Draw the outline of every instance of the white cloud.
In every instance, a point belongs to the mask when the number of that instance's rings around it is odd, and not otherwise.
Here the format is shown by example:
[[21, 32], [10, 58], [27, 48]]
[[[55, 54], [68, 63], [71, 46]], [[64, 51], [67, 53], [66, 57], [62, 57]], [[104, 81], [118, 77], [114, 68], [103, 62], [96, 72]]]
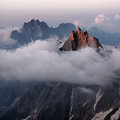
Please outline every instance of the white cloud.
[[103, 23], [105, 19], [103, 14], [99, 14], [95, 19], [95, 23], [98, 24], [99, 24]]
[[80, 91], [81, 91], [87, 94], [90, 94], [94, 92], [92, 89], [87, 88], [83, 87], [79, 87]]
[[116, 14], [114, 18], [116, 22], [117, 21], [120, 21], [120, 15]]
[[84, 24], [82, 23], [81, 23], [77, 20], [72, 23], [76, 26], [76, 27], [81, 26]]
[[110, 22], [110, 18], [104, 15], [104, 14], [100, 14], [94, 18], [96, 19], [94, 20], [95, 24], [102, 24], [106, 23], [106, 24]]
[[11, 39], [10, 36], [12, 29], [0, 29], [0, 46], [8, 45], [12, 45], [16, 43], [16, 40]]
[[102, 14], [100, 14], [96, 16], [94, 20], [94, 22], [92, 22], [89, 24], [84, 25], [82, 26], [88, 29], [90, 29], [92, 27], [96, 27], [106, 32], [111, 32], [112, 33], [119, 32], [120, 34], [120, 26], [118, 20], [119, 22], [119, 18], [120, 16], [119, 15], [115, 15], [115, 17], [110, 17], [106, 15]]
[[78, 27], [80, 23], [79, 22], [77, 19], [76, 22], [75, 20], [73, 24], [77, 27]]
[[120, 51], [118, 50], [113, 50], [113, 53], [109, 56], [111, 57], [104, 57], [104, 58], [94, 50], [91, 48], [86, 48], [79, 51], [59, 52], [55, 42], [43, 41], [38, 40], [37, 42], [31, 43], [27, 46], [24, 46], [13, 51], [0, 50], [0, 56], [2, 56], [0, 62], [0, 76], [2, 79], [11, 80], [33, 80], [44, 81], [48, 80], [57, 81], [61, 81], [74, 83], [85, 84], [96, 84], [100, 85], [107, 84], [115, 77], [115, 70], [116, 72], [119, 68], [120, 64], [119, 58], [120, 60]]

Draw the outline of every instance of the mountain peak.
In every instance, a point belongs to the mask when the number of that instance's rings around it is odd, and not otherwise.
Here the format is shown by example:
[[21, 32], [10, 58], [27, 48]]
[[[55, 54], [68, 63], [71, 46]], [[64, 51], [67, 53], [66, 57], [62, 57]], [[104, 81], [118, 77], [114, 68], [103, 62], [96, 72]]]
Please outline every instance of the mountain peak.
[[75, 31], [73, 31], [72, 30], [71, 35], [70, 37], [74, 39], [75, 35]]
[[31, 23], [38, 22], [36, 23], [40, 22], [37, 18], [36, 20], [34, 18], [30, 19], [27, 23]]
[[36, 20], [33, 18], [31, 19], [27, 22], [32, 22]]
[[82, 31], [81, 30], [79, 26], [77, 30], [78, 33]]
[[17, 40], [18, 42], [18, 43], [22, 44], [26, 44], [32, 41], [31, 40], [31, 39], [35, 41], [35, 40], [42, 39], [46, 39], [50, 37], [51, 36], [58, 36], [64, 38], [62, 37], [69, 36], [71, 31], [71, 30], [75, 30], [76, 28], [74, 24], [70, 23], [63, 23], [58, 26], [59, 27], [53, 28], [52, 27], [50, 28], [47, 24], [47, 23], [43, 21], [41, 22], [37, 19], [38, 20], [32, 19], [27, 22], [25, 22], [20, 30], [22, 32], [20, 32], [17, 30], [13, 30], [11, 33], [10, 37], [13, 39]]
[[103, 48], [101, 44], [100, 44], [98, 39], [94, 37], [90, 36], [89, 38], [87, 31], [83, 32], [78, 26], [78, 29], [75, 34], [75, 31], [73, 31], [72, 30], [71, 35], [65, 43], [60, 49], [62, 51], [63, 50], [65, 51], [74, 50], [72, 51], [76, 50], [86, 47], [99, 48], [99, 47]]
[[41, 22], [37, 19], [36, 21], [33, 17], [33, 19], [30, 19], [27, 23], [26, 21], [23, 25], [24, 28], [24, 25], [29, 24], [27, 25], [32, 26], [37, 25]]

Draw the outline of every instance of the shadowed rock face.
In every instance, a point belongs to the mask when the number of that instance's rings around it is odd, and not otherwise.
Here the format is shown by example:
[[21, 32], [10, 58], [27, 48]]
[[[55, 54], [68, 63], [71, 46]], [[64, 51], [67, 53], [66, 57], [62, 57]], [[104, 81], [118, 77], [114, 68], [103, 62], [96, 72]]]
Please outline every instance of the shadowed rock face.
[[72, 51], [77, 50], [85, 47], [89, 47], [98, 48], [100, 47], [103, 48], [101, 44], [99, 42], [97, 38], [91, 36], [89, 37], [87, 32], [83, 32], [78, 26], [78, 29], [75, 34], [75, 31], [72, 31], [71, 35], [65, 43], [61, 49], [60, 47], [61, 52], [62, 50], [67, 51], [74, 50]]
[[[4, 97], [5, 104], [1, 102], [0, 101], [1, 106], [0, 107], [1, 107], [9, 102], [8, 99], [10, 95], [13, 98], [9, 104], [11, 106], [4, 111], [4, 114], [1, 114], [0, 119], [1, 120], [110, 120], [110, 119], [116, 112], [120, 112], [118, 110], [120, 106], [120, 97], [119, 93], [120, 87], [120, 82], [118, 81], [110, 85], [105, 86], [89, 85], [81, 85], [58, 82], [39, 82], [31, 81], [33, 82], [25, 83], [17, 83], [12, 86], [6, 88], [1, 86], [1, 83], [0, 85], [1, 89], [0, 93], [4, 94], [7, 93], [7, 96]], [[105, 113], [105, 115], [103, 118], [103, 113]], [[120, 120], [120, 116], [119, 119], [114, 119], [116, 120]], [[3, 111], [2, 107], [0, 111]], [[2, 95], [0, 94], [1, 99]], [[6, 87], [6, 83], [4, 83], [5, 85]], [[19, 92], [21, 93], [23, 94], [19, 94]], [[16, 100], [16, 98], [20, 98]], [[18, 89], [19, 87], [20, 91]], [[10, 90], [11, 92], [8, 91]]]
[[46, 39], [50, 37], [51, 36], [58, 36], [60, 37], [69, 36], [71, 31], [76, 29], [74, 24], [68, 23], [64, 23], [60, 24], [57, 28], [50, 28], [44, 21], [40, 22], [39, 20], [35, 20], [33, 19], [28, 22], [25, 22], [20, 30], [21, 31], [15, 30], [14, 29], [11, 33], [11, 38], [17, 40], [18, 42], [18, 43], [22, 44], [26, 44], [30, 42], [32, 41], [30, 40], [36, 41], [34, 40], [42, 39]]

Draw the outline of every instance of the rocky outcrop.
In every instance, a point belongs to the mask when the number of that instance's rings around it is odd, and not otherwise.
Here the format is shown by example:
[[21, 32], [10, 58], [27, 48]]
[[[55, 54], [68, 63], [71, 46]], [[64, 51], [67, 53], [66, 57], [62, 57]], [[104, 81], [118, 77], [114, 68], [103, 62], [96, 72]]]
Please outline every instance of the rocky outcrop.
[[[24, 90], [22, 95], [19, 95], [19, 100], [6, 112], [1, 116], [0, 115], [0, 120], [110, 120], [113, 115], [117, 114], [117, 111], [119, 114], [120, 101], [120, 97], [119, 92], [120, 86], [119, 81], [110, 85], [104, 86], [90, 85], [82, 86], [84, 85], [71, 84], [59, 82], [60, 83], [54, 82], [36, 82], [34, 81], [26, 85], [25, 84], [26, 88], [25, 92]], [[8, 92], [10, 96], [11, 95], [14, 96], [13, 92]], [[3, 89], [6, 89], [1, 87], [1, 91], [4, 92]], [[6, 95], [6, 100], [8, 100], [8, 98]], [[3, 105], [1, 101], [1, 105], [0, 107]], [[14, 89], [15, 92], [19, 92], [17, 91]], [[14, 87], [12, 85], [11, 89]], [[120, 119], [120, 116], [117, 117]], [[117, 120], [119, 119], [114, 119]]]
[[76, 29], [74, 25], [75, 24], [67, 23], [66, 24], [64, 23], [60, 24], [57, 28], [52, 28], [52, 27], [50, 28], [44, 21], [40, 22], [39, 20], [35, 20], [33, 19], [29, 21], [24, 23], [22, 27], [19, 31], [17, 30], [13, 30], [11, 33], [11, 38], [16, 40], [19, 42], [17, 43], [24, 44], [31, 42], [31, 40], [36, 41], [34, 40], [41, 39], [45, 39], [50, 37], [51, 36], [57, 36], [61, 37], [68, 36], [70, 34], [71, 30], [75, 30]]
[[99, 47], [103, 48], [101, 44], [100, 44], [98, 39], [94, 37], [90, 36], [87, 35], [89, 34], [85, 31], [84, 33], [78, 26], [78, 30], [76, 32], [74, 31], [73, 30], [70, 36], [66, 42], [65, 43], [60, 49], [62, 52], [62, 50], [67, 51], [74, 50], [72, 51], [76, 50], [86, 47], [99, 48]]

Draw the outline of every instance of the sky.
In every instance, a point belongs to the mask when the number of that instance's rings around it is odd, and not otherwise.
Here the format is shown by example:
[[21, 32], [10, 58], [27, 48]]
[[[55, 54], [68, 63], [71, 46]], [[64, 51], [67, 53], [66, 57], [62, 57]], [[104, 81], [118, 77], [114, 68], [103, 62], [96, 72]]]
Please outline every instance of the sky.
[[0, 27], [9, 27], [22, 26], [22, 24], [32, 18], [39, 19], [40, 21], [44, 21], [47, 22], [50, 27], [55, 27], [64, 22], [69, 22], [73, 23], [75, 22], [80, 26], [84, 27], [99, 26], [100, 23], [101, 28], [104, 26], [106, 26], [104, 30], [108, 30], [111, 28], [109, 27], [114, 28], [114, 32], [119, 32], [118, 21], [120, 21], [120, 9], [119, 4], [120, 6], [120, 1], [118, 0], [0, 0]]

